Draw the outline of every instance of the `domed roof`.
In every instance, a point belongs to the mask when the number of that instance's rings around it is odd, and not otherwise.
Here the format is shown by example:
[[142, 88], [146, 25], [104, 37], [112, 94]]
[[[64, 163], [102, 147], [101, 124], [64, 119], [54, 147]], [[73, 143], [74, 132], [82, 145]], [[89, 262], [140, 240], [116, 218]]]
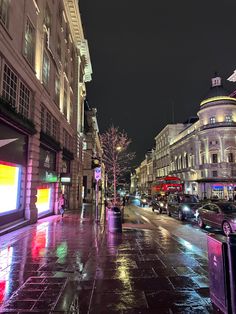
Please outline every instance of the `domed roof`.
[[221, 81], [221, 77], [217, 76], [217, 74], [215, 74], [215, 78], [214, 76], [211, 80], [211, 86], [209, 90], [205, 96], [203, 100], [208, 99], [213, 97], [222, 96], [228, 96], [229, 94], [229, 92], [225, 89], [224, 88]]
[[230, 92], [226, 90], [223, 86], [221, 82], [221, 77], [220, 77], [216, 74], [214, 75], [216, 76], [211, 79], [212, 85], [200, 104], [200, 106], [201, 106], [210, 102], [220, 100], [233, 100], [235, 101], [236, 99], [229, 97]]

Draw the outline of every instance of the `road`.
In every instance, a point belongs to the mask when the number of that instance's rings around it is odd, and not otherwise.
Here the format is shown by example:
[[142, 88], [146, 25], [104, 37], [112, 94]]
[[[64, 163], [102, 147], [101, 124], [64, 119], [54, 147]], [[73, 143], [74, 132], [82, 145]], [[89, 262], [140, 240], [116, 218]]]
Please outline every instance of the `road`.
[[[145, 228], [148, 228], [148, 226], [153, 229], [154, 228], [162, 229], [164, 232], [168, 232], [172, 237], [177, 237], [180, 242], [185, 245], [188, 249], [196, 251], [202, 251], [202, 254], [206, 256], [207, 254], [207, 236], [208, 232], [200, 229], [195, 222], [186, 221], [182, 222], [175, 218], [167, 216], [166, 214], [159, 214], [155, 212], [153, 213], [151, 207], [140, 207], [136, 204], [133, 204], [126, 207], [125, 216], [125, 222], [128, 223], [145, 224]], [[209, 232], [211, 232], [210, 228]]]

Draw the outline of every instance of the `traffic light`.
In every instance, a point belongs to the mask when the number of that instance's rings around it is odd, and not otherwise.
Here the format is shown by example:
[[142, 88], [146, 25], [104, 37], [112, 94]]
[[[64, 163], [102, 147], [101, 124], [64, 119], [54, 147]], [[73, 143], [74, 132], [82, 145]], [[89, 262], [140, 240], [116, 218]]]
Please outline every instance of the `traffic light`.
[[92, 157], [92, 169], [99, 167], [100, 167], [100, 159], [96, 157]]

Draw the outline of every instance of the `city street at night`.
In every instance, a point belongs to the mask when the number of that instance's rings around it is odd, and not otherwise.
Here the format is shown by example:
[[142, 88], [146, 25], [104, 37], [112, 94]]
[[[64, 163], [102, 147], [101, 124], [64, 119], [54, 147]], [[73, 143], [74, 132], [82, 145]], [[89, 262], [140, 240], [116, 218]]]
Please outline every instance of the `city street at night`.
[[214, 313], [209, 299], [208, 278], [208, 271], [206, 255], [206, 234], [201, 231], [165, 215], [159, 215], [132, 205], [125, 208], [125, 220], [122, 234], [108, 232], [102, 223], [97, 225], [93, 220], [90, 207], [86, 207], [81, 213], [66, 213], [64, 217], [57, 216], [46, 218], [36, 224], [8, 234], [1, 237], [1, 249], [0, 253], [1, 261], [0, 276], [2, 313], [123, 313]]
[[0, 314], [147, 314], [236, 314], [236, 63], [235, 24], [236, 0], [179, 1], [101, 0], [0, 0]]

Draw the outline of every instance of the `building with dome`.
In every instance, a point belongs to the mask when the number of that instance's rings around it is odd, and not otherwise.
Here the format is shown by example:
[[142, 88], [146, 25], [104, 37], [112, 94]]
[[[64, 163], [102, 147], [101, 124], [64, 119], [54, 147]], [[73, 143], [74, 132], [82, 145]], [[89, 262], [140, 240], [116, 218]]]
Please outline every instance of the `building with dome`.
[[178, 134], [170, 140], [170, 174], [181, 177], [185, 183], [185, 191], [188, 193], [198, 194], [199, 198], [212, 198], [216, 197], [224, 199], [234, 199], [236, 181], [236, 99], [229, 96], [229, 93], [223, 88], [220, 77], [216, 75], [212, 80], [211, 88], [200, 104], [199, 110], [197, 114], [199, 119], [195, 123], [189, 124]]

